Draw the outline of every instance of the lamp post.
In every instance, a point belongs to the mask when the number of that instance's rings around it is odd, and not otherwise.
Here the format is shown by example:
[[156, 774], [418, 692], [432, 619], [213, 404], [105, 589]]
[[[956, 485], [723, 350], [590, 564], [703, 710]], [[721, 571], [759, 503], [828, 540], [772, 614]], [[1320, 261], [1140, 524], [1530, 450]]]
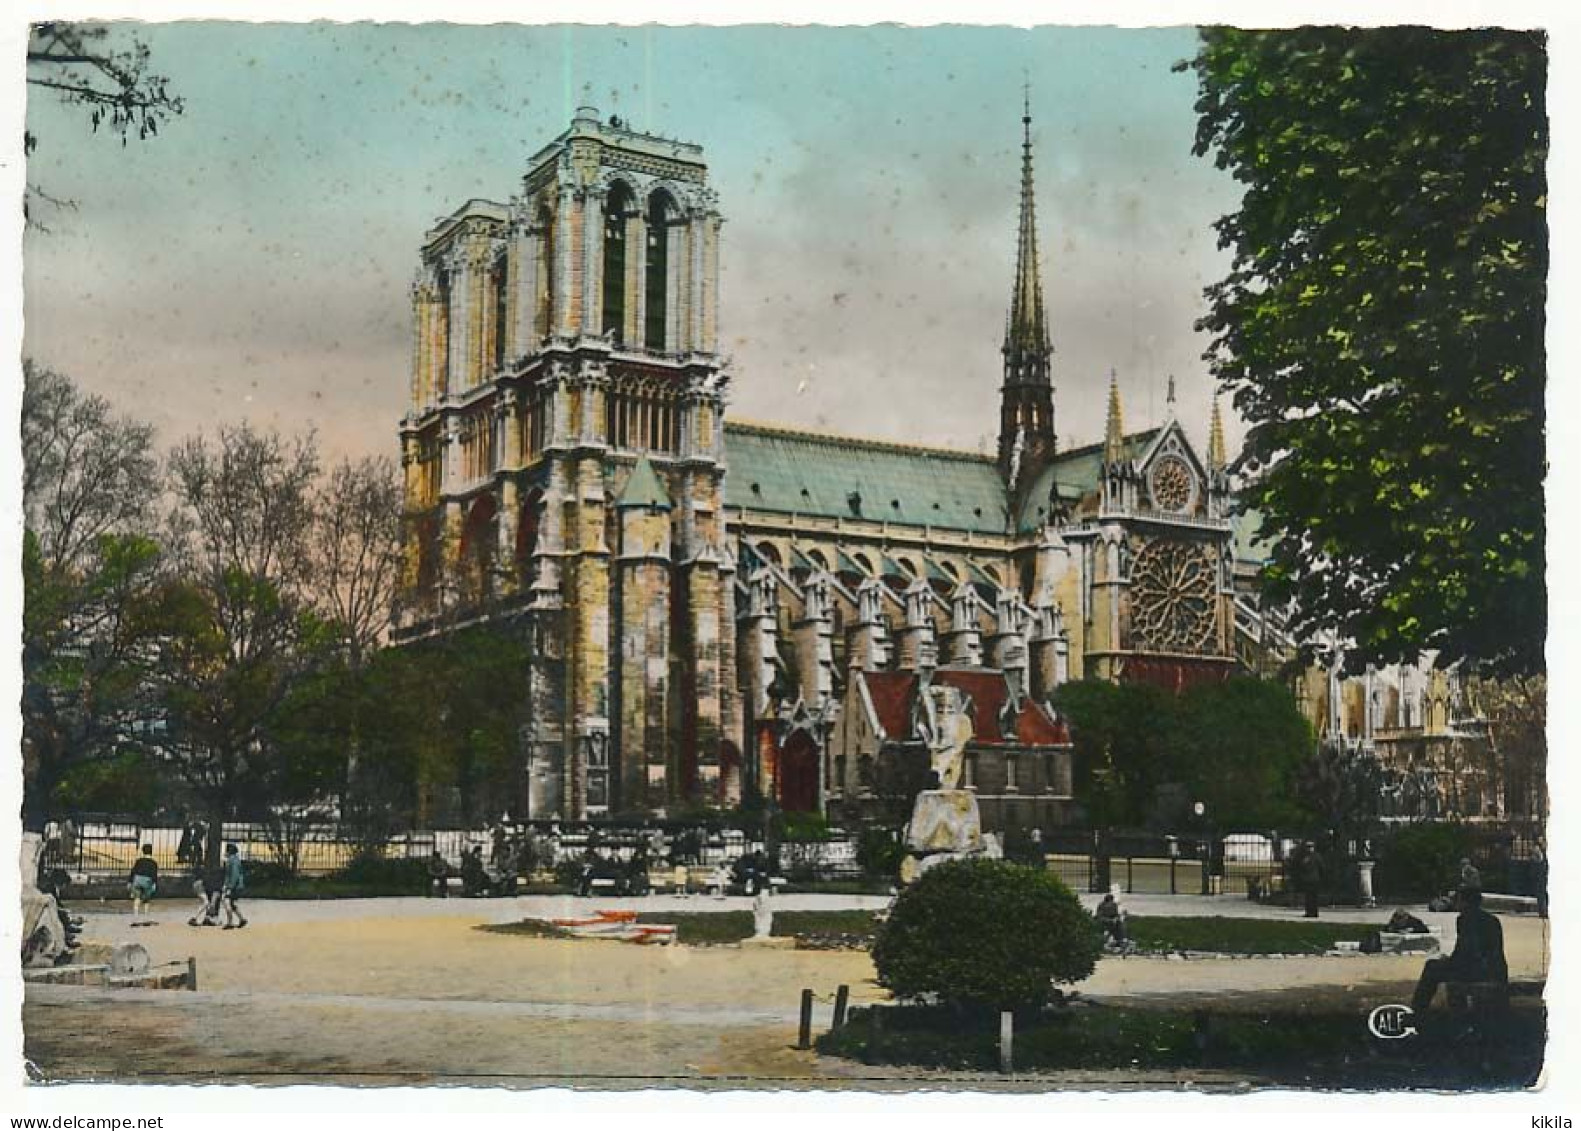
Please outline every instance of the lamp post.
[[1211, 894], [1211, 870], [1212, 842], [1208, 832], [1207, 805], [1201, 800], [1194, 802], [1193, 811], [1200, 831], [1201, 847], [1199, 853], [1201, 868], [1201, 894], [1205, 896]]

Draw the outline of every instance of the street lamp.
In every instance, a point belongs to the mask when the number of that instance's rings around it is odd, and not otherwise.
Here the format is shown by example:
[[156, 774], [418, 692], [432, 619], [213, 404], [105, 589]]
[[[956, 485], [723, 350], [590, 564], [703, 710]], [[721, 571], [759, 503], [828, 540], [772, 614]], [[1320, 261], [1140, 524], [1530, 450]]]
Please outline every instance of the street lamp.
[[1208, 833], [1208, 824], [1206, 819], [1207, 807], [1203, 801], [1199, 800], [1194, 803], [1192, 810], [1198, 822], [1202, 844], [1199, 854], [1201, 867], [1201, 894], [1206, 896], [1211, 894], [1211, 864], [1212, 848], [1211, 839]]

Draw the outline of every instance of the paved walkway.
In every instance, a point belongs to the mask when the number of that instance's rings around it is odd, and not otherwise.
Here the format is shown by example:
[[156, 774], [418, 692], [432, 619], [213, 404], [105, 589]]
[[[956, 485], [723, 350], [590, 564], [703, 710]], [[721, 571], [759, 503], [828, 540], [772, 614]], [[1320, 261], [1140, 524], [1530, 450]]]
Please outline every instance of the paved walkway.
[[[632, 900], [532, 896], [506, 900], [377, 899], [245, 902], [252, 925], [240, 932], [190, 928], [188, 901], [160, 901], [152, 928], [131, 929], [130, 917], [112, 905], [85, 906], [90, 938], [141, 942], [157, 962], [197, 957], [199, 991], [105, 991], [63, 986], [28, 986], [23, 1009], [29, 1056], [55, 1077], [148, 1078], [166, 1072], [226, 1080], [322, 1079], [344, 1073], [391, 1082], [497, 1074], [510, 1081], [583, 1080], [815, 1079], [824, 1072], [812, 1054], [792, 1049], [800, 989], [816, 991], [815, 1029], [827, 1028], [835, 986], [849, 985], [853, 1005], [885, 1000], [866, 952], [670, 946], [638, 947], [597, 940], [555, 940], [474, 930], [475, 926], [624, 906], [653, 911], [747, 910], [751, 900], [661, 896]], [[1420, 972], [1420, 958], [1359, 956], [1250, 959], [1105, 958], [1079, 990], [1092, 998], [1158, 1001], [1167, 995], [1198, 995], [1221, 1001], [1309, 988], [1313, 995], [1347, 992], [1397, 997]], [[1243, 916], [1296, 919], [1298, 914], [1229, 897], [1135, 896], [1124, 901], [1133, 914]], [[1531, 917], [1503, 917], [1512, 974], [1539, 977], [1546, 966], [1546, 924]], [[877, 908], [885, 897], [790, 895], [775, 897], [782, 910]], [[1331, 921], [1378, 922], [1386, 909], [1325, 911]], [[1452, 915], [1422, 914], [1425, 920], [1452, 930]]]

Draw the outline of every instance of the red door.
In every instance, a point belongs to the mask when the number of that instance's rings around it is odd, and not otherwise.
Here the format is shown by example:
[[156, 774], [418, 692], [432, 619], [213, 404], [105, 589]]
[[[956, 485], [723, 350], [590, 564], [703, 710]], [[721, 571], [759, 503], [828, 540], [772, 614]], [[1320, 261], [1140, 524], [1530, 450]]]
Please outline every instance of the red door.
[[808, 812], [818, 810], [819, 749], [807, 732], [799, 730], [791, 734], [780, 753], [779, 762], [779, 803], [782, 810], [790, 812]]

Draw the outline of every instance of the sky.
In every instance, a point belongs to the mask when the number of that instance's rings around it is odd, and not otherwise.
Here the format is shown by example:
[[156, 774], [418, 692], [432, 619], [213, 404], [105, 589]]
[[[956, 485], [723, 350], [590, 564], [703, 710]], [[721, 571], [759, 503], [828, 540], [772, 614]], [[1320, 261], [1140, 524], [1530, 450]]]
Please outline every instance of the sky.
[[724, 219], [720, 293], [722, 350], [732, 359], [732, 416], [991, 451], [1015, 246], [1023, 83], [1030, 84], [1043, 279], [1054, 341], [1057, 427], [1062, 446], [1100, 439], [1110, 369], [1117, 373], [1129, 429], [1161, 420], [1168, 374], [1178, 381], [1178, 416], [1204, 443], [1212, 393], [1194, 320], [1205, 310], [1201, 291], [1227, 267], [1210, 225], [1237, 204], [1236, 184], [1193, 153], [1195, 78], [1170, 71], [1195, 48], [1190, 28], [694, 28], [197, 23], [122, 25], [143, 38], [186, 110], [147, 142], [91, 133], [82, 114], [31, 87], [27, 126], [40, 138], [28, 179], [75, 208], [40, 212], [47, 229], [25, 237], [25, 353], [155, 424], [166, 442], [243, 417], [289, 431], [315, 427], [329, 455], [395, 454], [410, 370], [410, 287], [424, 230], [469, 197], [509, 200], [530, 155], [564, 129], [579, 103], [620, 115], [636, 128], [702, 144]]

